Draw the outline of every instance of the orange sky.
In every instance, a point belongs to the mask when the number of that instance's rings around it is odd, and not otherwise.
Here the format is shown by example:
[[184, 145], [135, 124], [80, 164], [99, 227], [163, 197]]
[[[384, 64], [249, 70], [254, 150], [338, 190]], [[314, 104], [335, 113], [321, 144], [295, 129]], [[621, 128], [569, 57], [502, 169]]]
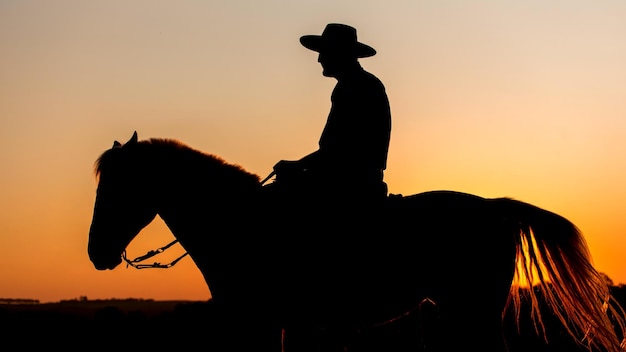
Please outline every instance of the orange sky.
[[[626, 198], [626, 59], [626, 3], [619, 1], [419, 1], [307, 1], [132, 1], [0, 1], [0, 153], [0, 298], [34, 298], [46, 302], [79, 297], [100, 298], [208, 299], [211, 295], [191, 260], [186, 259], [167, 270], [135, 270], [121, 266], [110, 272], [95, 271], [85, 251], [96, 186], [92, 170], [94, 160], [116, 140], [126, 141], [136, 129], [140, 138], [173, 137], [265, 176], [279, 159], [294, 159], [314, 150], [327, 114], [334, 80], [323, 77], [315, 54], [299, 45], [298, 38], [305, 34], [320, 34], [327, 22], [341, 22], [356, 26], [360, 40], [376, 48], [379, 54], [360, 62], [385, 83], [392, 107], [393, 127], [386, 179], [391, 193], [411, 194], [434, 189], [451, 189], [488, 197], [510, 196], [561, 214], [579, 226], [585, 235], [597, 268], [618, 283], [625, 283], [626, 219], [622, 212]], [[163, 245], [174, 238], [159, 220], [148, 227], [127, 250], [133, 256]]]

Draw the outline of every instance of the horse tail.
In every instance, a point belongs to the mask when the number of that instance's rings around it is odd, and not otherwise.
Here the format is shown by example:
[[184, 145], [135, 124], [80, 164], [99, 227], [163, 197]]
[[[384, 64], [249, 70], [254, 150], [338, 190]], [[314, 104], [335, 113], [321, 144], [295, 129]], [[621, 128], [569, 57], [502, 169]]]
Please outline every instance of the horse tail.
[[584, 237], [576, 226], [564, 217], [527, 203], [507, 198], [492, 199], [504, 210], [508, 220], [512, 220], [518, 234], [516, 238], [516, 279], [518, 283], [528, 282], [530, 289], [524, 289], [519, 285], [512, 285], [507, 307], [513, 306], [516, 321], [519, 325], [522, 292], [528, 295], [531, 310], [530, 314], [536, 332], [540, 333], [547, 339], [540, 303], [541, 298], [553, 315], [561, 322], [568, 334], [591, 349], [598, 348], [603, 351], [624, 351], [624, 335], [626, 327], [624, 310], [611, 294], [609, 283], [605, 276], [595, 269]]

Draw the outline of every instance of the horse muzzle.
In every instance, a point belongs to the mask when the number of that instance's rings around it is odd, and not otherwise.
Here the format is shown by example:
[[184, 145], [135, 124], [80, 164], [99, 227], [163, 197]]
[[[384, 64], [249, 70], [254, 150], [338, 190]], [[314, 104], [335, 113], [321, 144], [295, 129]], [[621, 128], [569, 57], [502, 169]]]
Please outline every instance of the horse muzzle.
[[90, 258], [94, 266], [97, 270], [112, 270], [118, 266], [121, 262], [122, 261], [121, 257], [115, 258], [112, 260], [97, 260], [92, 257]]
[[93, 239], [95, 237], [90, 237], [88, 245], [88, 255], [90, 260], [94, 266], [98, 270], [111, 270], [118, 266], [122, 261], [122, 252], [118, 248], [114, 248], [109, 244], [100, 243], [100, 242]]

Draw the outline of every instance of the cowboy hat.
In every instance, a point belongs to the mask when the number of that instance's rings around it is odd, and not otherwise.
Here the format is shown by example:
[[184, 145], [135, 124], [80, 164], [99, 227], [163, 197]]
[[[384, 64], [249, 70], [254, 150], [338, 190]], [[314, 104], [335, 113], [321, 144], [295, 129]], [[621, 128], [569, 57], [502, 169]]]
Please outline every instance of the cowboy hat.
[[347, 25], [334, 23], [330, 23], [325, 28], [322, 35], [305, 35], [300, 38], [300, 42], [304, 47], [317, 52], [327, 51], [342, 52], [358, 58], [370, 57], [376, 54], [376, 50], [368, 45], [358, 42], [357, 37], [356, 29]]

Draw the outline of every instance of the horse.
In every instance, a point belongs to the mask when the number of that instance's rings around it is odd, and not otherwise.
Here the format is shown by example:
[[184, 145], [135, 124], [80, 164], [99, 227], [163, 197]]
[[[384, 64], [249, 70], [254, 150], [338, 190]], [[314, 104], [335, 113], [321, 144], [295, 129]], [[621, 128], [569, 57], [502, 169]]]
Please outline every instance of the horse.
[[[463, 350], [506, 351], [509, 347], [503, 332], [504, 318], [510, 311], [519, 323], [522, 302], [533, 306], [529, 313], [537, 333], [546, 336], [546, 319], [556, 319], [564, 333], [586, 350], [614, 352], [623, 351], [624, 312], [612, 295], [605, 276], [594, 268], [584, 237], [577, 227], [566, 218], [537, 206], [508, 197], [490, 198], [449, 190], [435, 190], [409, 195], [389, 195], [376, 213], [350, 213], [348, 204], [332, 208], [319, 207], [318, 212], [333, 219], [331, 223], [275, 208], [265, 194], [261, 177], [210, 153], [203, 152], [174, 139], [158, 138], [138, 140], [136, 131], [124, 145], [117, 141], [98, 157], [94, 165], [97, 187], [87, 251], [96, 270], [112, 270], [126, 259], [126, 246], [158, 215], [202, 273], [221, 320], [221, 350], [292, 351], [336, 350], [373, 351], [375, 343], [359, 343], [346, 338], [411, 315], [420, 317], [415, 330], [416, 342], [384, 350], [458, 351]], [[523, 281], [532, 284], [532, 289], [523, 289]], [[281, 209], [298, 208], [289, 204]]]

